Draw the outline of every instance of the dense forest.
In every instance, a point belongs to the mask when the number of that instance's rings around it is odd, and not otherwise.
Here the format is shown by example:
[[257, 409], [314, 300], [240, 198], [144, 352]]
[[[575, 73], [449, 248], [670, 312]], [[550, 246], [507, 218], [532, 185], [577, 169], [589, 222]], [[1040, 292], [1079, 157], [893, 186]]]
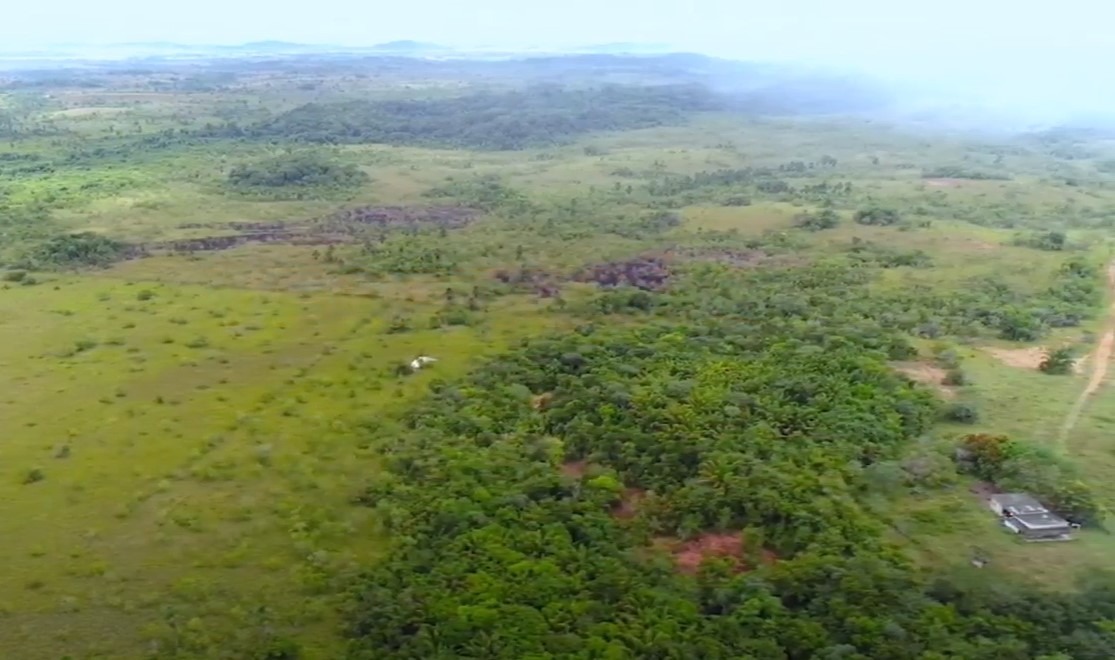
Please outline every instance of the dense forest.
[[238, 165], [232, 168], [228, 175], [228, 185], [235, 191], [246, 194], [272, 197], [295, 196], [300, 198], [310, 195], [329, 197], [358, 187], [369, 180], [369, 176], [353, 164], [341, 165], [314, 153], [295, 153], [275, 156], [255, 162]]
[[612, 85], [598, 88], [574, 89], [554, 86], [504, 92], [485, 92], [457, 97], [394, 101], [350, 101], [335, 103], [312, 103], [249, 126], [229, 125], [211, 129], [207, 134], [213, 136], [340, 144], [369, 142], [483, 149], [510, 150], [564, 143], [581, 134], [593, 131], [636, 129], [684, 122], [689, 112], [715, 110], [726, 104], [702, 87], [680, 86], [642, 87]]
[[[915, 568], [883, 540], [884, 521], [867, 510], [861, 498], [872, 489], [872, 466], [897, 459], [934, 420], [939, 408], [933, 396], [888, 370], [886, 361], [911, 354], [906, 338], [872, 319], [820, 302], [848, 297], [849, 274], [831, 266], [750, 277], [711, 266], [695, 269], [665, 292], [609, 290], [600, 299], [637, 294], [642, 306], [664, 311], [633, 327], [596, 316], [566, 336], [534, 339], [461, 382], [438, 382], [427, 402], [403, 419], [403, 428], [379, 427], [387, 474], [368, 487], [360, 499], [375, 508], [397, 540], [390, 555], [353, 586], [353, 658], [857, 658], [861, 659], [1106, 658], [1115, 639], [1107, 622], [1115, 612], [1115, 581], [1098, 578], [1077, 595], [1039, 594], [1020, 586], [990, 585], [973, 575], [932, 575]], [[721, 546], [698, 565], [684, 563], [677, 548], [699, 547], [713, 539]], [[937, 478], [917, 460], [905, 478], [928, 483]], [[952, 472], [948, 459], [927, 463]]]

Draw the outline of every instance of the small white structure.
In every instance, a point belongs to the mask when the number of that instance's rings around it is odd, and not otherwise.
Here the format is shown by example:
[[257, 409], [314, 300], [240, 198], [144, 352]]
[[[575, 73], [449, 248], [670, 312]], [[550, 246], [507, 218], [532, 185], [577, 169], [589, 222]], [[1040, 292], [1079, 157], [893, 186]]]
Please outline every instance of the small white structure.
[[412, 371], [417, 371], [425, 367], [437, 362], [437, 359], [429, 356], [419, 356], [410, 362], [409, 365]]
[[1049, 511], [1034, 498], [1023, 493], [1005, 493], [992, 495], [988, 503], [990, 508], [1000, 516], [1002, 524], [1014, 533], [1029, 541], [1072, 540], [1071, 532], [1075, 526], [1059, 516]]

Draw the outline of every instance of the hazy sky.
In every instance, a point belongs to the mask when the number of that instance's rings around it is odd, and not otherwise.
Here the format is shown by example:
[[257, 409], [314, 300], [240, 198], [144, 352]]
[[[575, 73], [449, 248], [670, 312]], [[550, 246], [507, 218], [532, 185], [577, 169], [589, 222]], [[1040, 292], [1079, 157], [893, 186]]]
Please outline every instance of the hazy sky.
[[97, 0], [11, 0], [0, 15], [0, 49], [63, 43], [104, 43], [134, 41], [170, 41], [194, 43], [235, 43], [267, 39], [364, 45], [406, 38], [452, 45], [554, 46], [623, 41], [666, 43], [681, 49], [742, 58], [816, 63], [836, 68], [852, 67], [878, 74], [953, 81], [971, 86], [999, 86], [1009, 94], [1027, 93], [1035, 100], [1068, 93], [1101, 105], [1115, 93], [1115, 1], [1106, 0], [670, 0]]

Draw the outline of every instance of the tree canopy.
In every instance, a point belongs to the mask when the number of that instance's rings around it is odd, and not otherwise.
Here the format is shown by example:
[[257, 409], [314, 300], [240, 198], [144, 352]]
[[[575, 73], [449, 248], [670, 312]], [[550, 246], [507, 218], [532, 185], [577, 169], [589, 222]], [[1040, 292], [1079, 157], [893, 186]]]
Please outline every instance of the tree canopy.
[[[651, 316], [638, 325], [589, 322], [562, 336], [533, 339], [460, 381], [435, 383], [427, 400], [395, 426], [378, 428], [386, 474], [369, 485], [359, 500], [375, 508], [396, 540], [392, 551], [351, 588], [352, 658], [523, 658], [527, 657], [702, 658], [1021, 659], [1063, 653], [1074, 658], [1105, 658], [1115, 637], [1106, 621], [1115, 608], [1113, 583], [1100, 579], [1081, 594], [1060, 596], [1017, 589], [989, 589], [977, 579], [924, 574], [883, 541], [886, 521], [872, 515], [861, 500], [868, 468], [895, 457], [932, 423], [939, 402], [889, 369], [885, 362], [911, 350], [897, 330], [820, 302], [822, 295], [837, 296], [850, 272], [806, 269], [782, 279], [697, 268], [665, 291], [641, 293]], [[738, 539], [744, 556], [709, 558], [691, 575], [663, 548], [712, 535]], [[795, 317], [790, 290], [815, 301], [807, 316]]]

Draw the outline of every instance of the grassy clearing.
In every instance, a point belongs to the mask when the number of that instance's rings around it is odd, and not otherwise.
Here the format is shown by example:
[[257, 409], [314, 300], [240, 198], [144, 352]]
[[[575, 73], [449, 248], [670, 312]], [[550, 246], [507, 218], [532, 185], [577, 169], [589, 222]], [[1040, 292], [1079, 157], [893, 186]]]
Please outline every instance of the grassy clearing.
[[[5, 617], [0, 648], [20, 649], [23, 657], [54, 657], [65, 651], [135, 658], [148, 640], [174, 634], [177, 606], [213, 635], [230, 634], [233, 627], [294, 626], [304, 633], [310, 657], [335, 658], [331, 580], [374, 556], [381, 544], [375, 526], [362, 509], [346, 506], [354, 485], [376, 465], [352, 431], [363, 424], [377, 424], [423, 391], [430, 379], [460, 374], [479, 357], [547, 325], [532, 305], [503, 310], [482, 326], [383, 335], [388, 318], [385, 303], [361, 297], [295, 294], [180, 285], [106, 277], [59, 280], [0, 292], [0, 360], [5, 396], [0, 406], [5, 425], [0, 513], [8, 523], [0, 559], [8, 569], [0, 580], [1, 607]], [[437, 369], [401, 380], [390, 372], [394, 365], [421, 352], [439, 357]], [[258, 602], [270, 603], [266, 621], [251, 613]]]

